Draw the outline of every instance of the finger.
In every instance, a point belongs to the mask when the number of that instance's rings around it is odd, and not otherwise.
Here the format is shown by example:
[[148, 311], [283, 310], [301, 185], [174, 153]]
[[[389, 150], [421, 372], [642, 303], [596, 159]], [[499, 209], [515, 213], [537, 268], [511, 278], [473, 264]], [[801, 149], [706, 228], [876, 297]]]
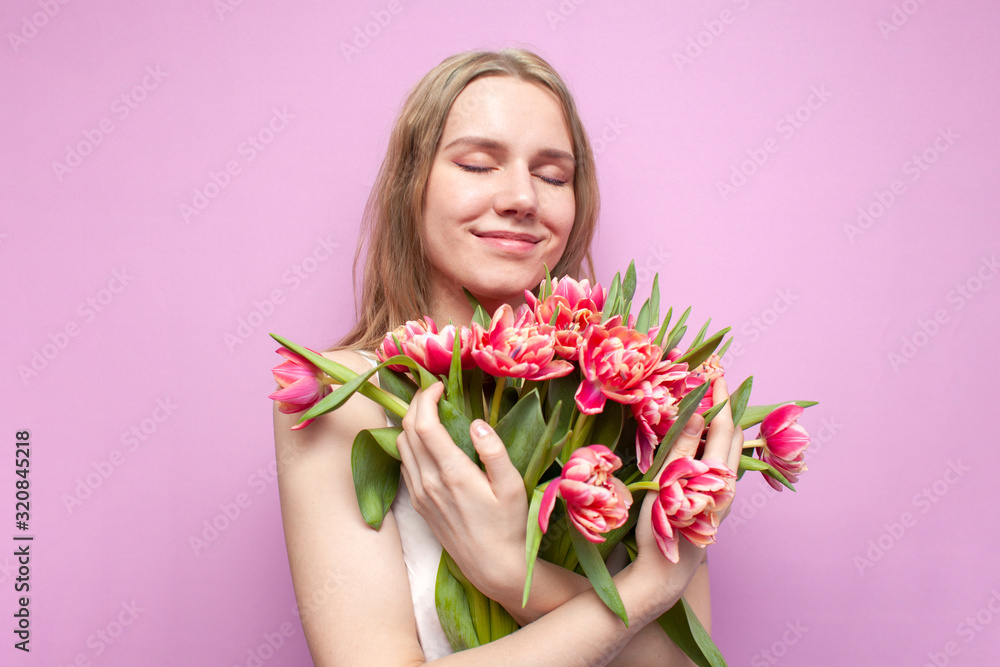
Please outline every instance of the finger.
[[484, 466], [487, 477], [494, 492], [500, 498], [510, 498], [517, 494], [524, 494], [524, 485], [520, 473], [510, 460], [506, 447], [498, 435], [485, 421], [476, 419], [471, 425], [470, 432], [474, 446]]
[[696, 456], [704, 426], [704, 418], [699, 414], [695, 413], [688, 420], [664, 461], [664, 465], [657, 473], [655, 480], [659, 481], [660, 476], [670, 462], [685, 456]]
[[397, 436], [396, 443], [400, 456], [402, 473], [406, 484], [411, 493], [420, 492], [421, 486], [419, 472], [419, 468], [416, 464], [408, 438], [404, 430]]
[[738, 470], [744, 442], [744, 435], [743, 430], [739, 428], [735, 428], [732, 440], [732, 444], [728, 460], [728, 464], [731, 470], [736, 471]]
[[714, 458], [729, 465], [733, 444], [734, 428], [731, 409], [728, 400], [729, 396], [725, 380], [720, 377], [715, 382], [713, 388], [713, 404], [719, 404], [727, 400], [725, 405], [713, 419], [708, 431], [704, 458]]

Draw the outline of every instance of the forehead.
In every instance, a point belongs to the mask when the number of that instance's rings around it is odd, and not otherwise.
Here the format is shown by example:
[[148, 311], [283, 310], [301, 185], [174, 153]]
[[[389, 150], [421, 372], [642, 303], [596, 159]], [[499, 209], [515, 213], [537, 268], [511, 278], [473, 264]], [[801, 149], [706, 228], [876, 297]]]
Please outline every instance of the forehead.
[[455, 138], [471, 135], [497, 139], [509, 144], [540, 145], [572, 152], [572, 141], [563, 108], [555, 94], [540, 85], [506, 76], [485, 76], [470, 82], [457, 97], [447, 116], [440, 145], [446, 145]]

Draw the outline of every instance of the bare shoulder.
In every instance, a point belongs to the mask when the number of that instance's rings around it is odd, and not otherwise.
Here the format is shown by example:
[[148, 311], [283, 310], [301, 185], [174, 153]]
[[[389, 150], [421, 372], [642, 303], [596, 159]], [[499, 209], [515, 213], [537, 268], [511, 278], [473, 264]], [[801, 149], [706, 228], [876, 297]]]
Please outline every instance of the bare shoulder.
[[[365, 654], [377, 646], [382, 657], [392, 655], [402, 663], [423, 658], [417, 640], [406, 572], [397, 527], [390, 512], [379, 531], [372, 530], [361, 517], [355, 494], [350, 461], [352, 442], [360, 430], [386, 426], [383, 408], [358, 393], [337, 410], [319, 418], [302, 430], [292, 431], [299, 415], [285, 415], [274, 409], [275, 440], [282, 518], [291, 572], [302, 623], [315, 664], [376, 664], [378, 656]], [[357, 352], [344, 350], [324, 353], [326, 357], [360, 373], [370, 369], [372, 365]]]

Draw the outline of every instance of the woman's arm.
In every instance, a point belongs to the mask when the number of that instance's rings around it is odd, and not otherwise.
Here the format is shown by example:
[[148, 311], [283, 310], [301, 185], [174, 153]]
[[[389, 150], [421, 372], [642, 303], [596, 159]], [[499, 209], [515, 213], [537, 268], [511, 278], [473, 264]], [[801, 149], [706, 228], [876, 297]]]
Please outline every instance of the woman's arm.
[[[289, 559], [303, 626], [316, 665], [416, 665], [424, 663], [417, 636], [398, 533], [391, 512], [378, 532], [364, 524], [357, 507], [350, 470], [350, 445], [359, 429], [383, 426], [382, 410], [363, 397], [354, 397], [341, 409], [320, 419], [303, 431], [289, 431], [297, 418], [275, 412], [279, 486]], [[615, 577], [632, 622], [628, 630], [590, 590], [579, 594], [530, 625], [501, 640], [442, 659], [441, 664], [606, 665], [643, 626], [671, 605], [701, 560], [701, 550], [682, 547], [681, 562], [667, 579], [651, 579], [635, 562]], [[329, 355], [355, 370], [365, 371], [365, 362], [349, 352]]]
[[[359, 430], [386, 426], [382, 408], [358, 394], [337, 411], [320, 418], [303, 430], [291, 431], [299, 416], [274, 412], [274, 421], [280, 500], [291, 573], [305, 635], [315, 665], [416, 665], [424, 660], [418, 641], [408, 582], [398, 531], [392, 513], [387, 514], [379, 532], [371, 529], [361, 517], [354, 491], [350, 460], [352, 442]], [[363, 358], [350, 352], [328, 353], [329, 357], [361, 373], [371, 368]]]
[[[485, 477], [451, 442], [437, 419], [436, 404], [442, 389], [438, 386], [418, 394], [404, 423], [404, 433], [397, 442], [404, 464], [403, 471], [415, 506], [428, 520], [439, 539], [475, 586], [503, 605], [522, 626], [533, 621], [592, 587], [584, 577], [542, 560], [537, 561], [529, 604], [522, 610], [520, 603], [525, 572], [524, 553], [524, 525], [526, 517], [526, 504], [521, 478], [511, 466], [502, 442], [492, 431], [472, 432], [473, 440], [486, 469]], [[663, 664], [690, 664], [657, 626], [653, 624], [632, 641], [620, 658], [634, 662], [639, 659], [644, 664], [655, 656]], [[742, 448], [742, 433], [734, 428], [727, 408], [717, 416], [709, 432], [709, 452], [735, 466]], [[709, 608], [707, 571], [703, 566], [685, 591], [690, 603], [707, 625]], [[671, 459], [697, 451], [703, 423], [700, 417], [692, 418], [690, 433], [682, 435], [671, 453]], [[656, 565], [666, 562], [654, 547], [644, 561]], [[715, 400], [720, 401], [727, 397], [724, 381], [715, 387]], [[678, 572], [659, 572], [673, 584], [687, 582], [678, 578]], [[698, 563], [705, 553], [698, 549]]]

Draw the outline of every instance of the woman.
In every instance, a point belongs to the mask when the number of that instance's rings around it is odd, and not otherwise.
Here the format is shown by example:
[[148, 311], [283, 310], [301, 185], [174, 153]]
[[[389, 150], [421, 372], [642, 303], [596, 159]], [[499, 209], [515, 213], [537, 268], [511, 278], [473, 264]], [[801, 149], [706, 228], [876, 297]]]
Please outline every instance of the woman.
[[[628, 628], [599, 600], [585, 577], [539, 560], [528, 605], [521, 609], [527, 508], [523, 484], [495, 433], [482, 421], [473, 422], [471, 436], [486, 470], [483, 474], [453, 443], [438, 420], [436, 404], [443, 391], [440, 383], [414, 396], [398, 441], [404, 475], [399, 497], [378, 532], [365, 525], [357, 508], [350, 468], [350, 447], [358, 431], [387, 424], [380, 407], [359, 394], [303, 431], [290, 431], [297, 417], [274, 412], [282, 514], [293, 580], [309, 647], [316, 665], [412, 665], [421, 664], [520, 665], [689, 664], [653, 621], [684, 594], [707, 626], [709, 618], [708, 582], [703, 552], [682, 540], [680, 563], [672, 564], [656, 549], [648, 516], [654, 494], [647, 494], [638, 525], [639, 556], [614, 577], [632, 623]], [[472, 313], [461, 287], [469, 289], [490, 313], [500, 304], [520, 305], [524, 289], [538, 286], [547, 264], [555, 275], [576, 274], [587, 255], [599, 207], [593, 157], [572, 100], [563, 82], [547, 63], [526, 50], [456, 54], [431, 71], [410, 94], [391, 136], [388, 153], [370, 199], [366, 217], [367, 253], [359, 323], [329, 357], [359, 372], [370, 368], [370, 354], [388, 330], [425, 314], [440, 323], [470, 324]], [[503, 639], [452, 655], [433, 612], [433, 585], [442, 544], [473, 584], [505, 607], [523, 628]], [[711, 423], [705, 453], [737, 466], [743, 434], [734, 428], [727, 406]], [[695, 415], [667, 459], [697, 452], [704, 421]], [[725, 383], [715, 382], [715, 401], [727, 398]]]

